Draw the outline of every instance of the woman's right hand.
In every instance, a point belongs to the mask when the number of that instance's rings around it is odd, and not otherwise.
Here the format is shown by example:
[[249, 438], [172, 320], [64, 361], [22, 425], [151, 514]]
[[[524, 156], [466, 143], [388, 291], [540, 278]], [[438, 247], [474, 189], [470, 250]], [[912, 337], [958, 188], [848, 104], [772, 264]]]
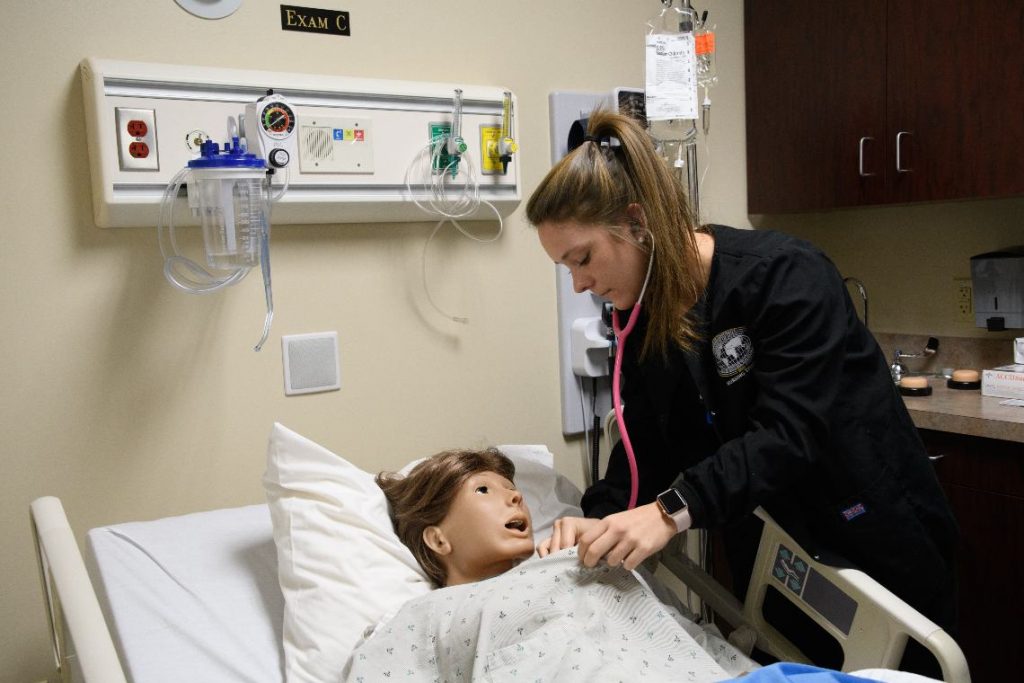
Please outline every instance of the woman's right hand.
[[602, 520], [597, 519], [578, 517], [564, 517], [556, 520], [553, 525], [552, 535], [537, 546], [539, 557], [543, 557], [566, 548], [573, 547], [577, 545], [581, 536], [588, 530], [592, 528]]

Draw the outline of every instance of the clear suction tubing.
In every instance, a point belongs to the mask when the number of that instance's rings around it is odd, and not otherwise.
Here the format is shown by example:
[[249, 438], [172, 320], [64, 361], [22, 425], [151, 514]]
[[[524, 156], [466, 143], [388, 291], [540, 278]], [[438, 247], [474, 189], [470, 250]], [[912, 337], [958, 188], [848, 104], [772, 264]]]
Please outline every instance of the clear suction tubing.
[[[220, 148], [216, 142], [209, 140], [202, 144], [200, 157], [194, 159], [171, 180], [163, 195], [158, 222], [158, 239], [164, 262], [164, 275], [174, 287], [191, 294], [209, 294], [236, 283], [245, 277], [251, 268], [260, 265], [263, 276], [267, 310], [262, 337], [254, 349], [259, 352], [268, 337], [273, 315], [269, 254], [270, 212], [271, 196], [266, 164], [263, 159], [246, 151], [237, 136]], [[200, 218], [205, 249], [205, 266], [182, 255], [177, 243], [173, 218], [173, 205], [183, 183], [187, 185], [188, 202], [193, 214]]]

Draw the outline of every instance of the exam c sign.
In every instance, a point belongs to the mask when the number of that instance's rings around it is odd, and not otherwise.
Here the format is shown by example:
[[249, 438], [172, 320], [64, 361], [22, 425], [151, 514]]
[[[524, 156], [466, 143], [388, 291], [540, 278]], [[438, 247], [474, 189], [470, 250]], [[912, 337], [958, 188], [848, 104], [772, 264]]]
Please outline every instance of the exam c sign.
[[285, 5], [280, 5], [282, 30], [287, 30], [334, 35], [350, 36], [349, 12]]

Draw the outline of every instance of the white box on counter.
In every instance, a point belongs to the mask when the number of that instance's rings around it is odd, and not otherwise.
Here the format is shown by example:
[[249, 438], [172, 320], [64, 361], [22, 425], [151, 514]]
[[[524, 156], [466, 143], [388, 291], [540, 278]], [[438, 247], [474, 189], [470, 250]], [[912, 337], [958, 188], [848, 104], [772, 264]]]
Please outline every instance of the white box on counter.
[[981, 389], [982, 395], [995, 397], [1024, 399], [1024, 364], [1011, 364], [982, 371], [982, 382]]

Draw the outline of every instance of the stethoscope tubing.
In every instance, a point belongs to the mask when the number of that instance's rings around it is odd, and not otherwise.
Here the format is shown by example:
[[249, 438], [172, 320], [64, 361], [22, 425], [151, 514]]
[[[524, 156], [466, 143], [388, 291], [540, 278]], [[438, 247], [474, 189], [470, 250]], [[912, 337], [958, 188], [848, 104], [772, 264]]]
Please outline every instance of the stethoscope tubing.
[[623, 407], [621, 397], [621, 367], [625, 346], [626, 339], [632, 331], [638, 319], [641, 306], [639, 300], [633, 307], [624, 330], [619, 324], [618, 310], [613, 310], [612, 315], [613, 330], [617, 341], [617, 346], [614, 365], [612, 395], [617, 424], [626, 454], [630, 472], [630, 496], [627, 509], [635, 508], [638, 496], [638, 468], [634, 451], [625, 424]]
[[[620, 328], [617, 308], [612, 310], [612, 326], [616, 341], [615, 359], [612, 380], [612, 396], [617, 425], [627, 458], [630, 472], [630, 495], [627, 510], [635, 509], [638, 499], [639, 477], [636, 456], [629, 437], [624, 418], [624, 412], [621, 397], [621, 366], [625, 348], [626, 339], [633, 330], [639, 317], [642, 302], [652, 275], [654, 259], [654, 244], [652, 241], [645, 277], [638, 298], [631, 311], [625, 328]], [[639, 242], [645, 241], [640, 237]]]

